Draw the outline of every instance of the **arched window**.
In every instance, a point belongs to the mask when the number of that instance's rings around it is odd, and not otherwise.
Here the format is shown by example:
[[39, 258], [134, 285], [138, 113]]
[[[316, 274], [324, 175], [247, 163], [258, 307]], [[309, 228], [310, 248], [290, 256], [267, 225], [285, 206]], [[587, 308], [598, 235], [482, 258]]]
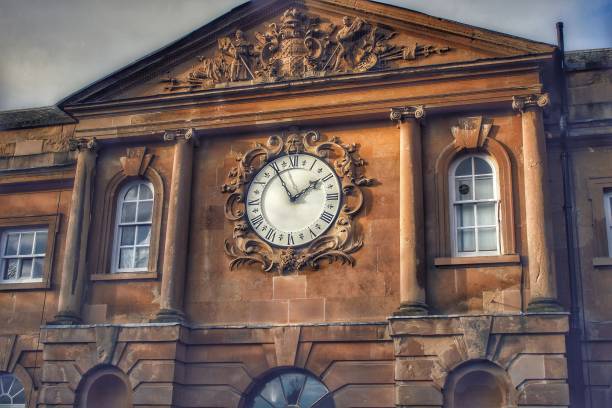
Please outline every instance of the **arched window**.
[[509, 408], [516, 407], [516, 390], [506, 372], [500, 367], [495, 364], [488, 361], [470, 361], [453, 370], [449, 375], [444, 387], [445, 401], [444, 406], [450, 408], [478, 407], [497, 408]]
[[256, 386], [244, 405], [245, 408], [334, 408], [334, 404], [330, 393], [326, 386], [315, 377], [305, 372], [295, 370], [291, 370], [266, 377]]
[[497, 177], [495, 165], [487, 155], [470, 155], [461, 157], [450, 166], [450, 193], [453, 242], [454, 254], [458, 256], [468, 256], [495, 255], [500, 253], [499, 224], [499, 198]]
[[115, 228], [112, 263], [112, 272], [120, 273], [127, 272], [144, 272], [148, 270], [154, 197], [153, 183], [143, 180], [136, 180], [125, 185], [120, 191], [117, 200]]
[[20, 381], [14, 375], [5, 373], [6, 374], [0, 374], [0, 408], [25, 408], [25, 403], [26, 399], [24, 387]]
[[113, 367], [103, 367], [101, 368], [96, 368], [84, 375], [77, 390], [77, 396], [78, 404], [74, 405], [82, 408], [130, 408], [133, 406], [132, 401], [132, 388], [126, 375], [119, 370]]

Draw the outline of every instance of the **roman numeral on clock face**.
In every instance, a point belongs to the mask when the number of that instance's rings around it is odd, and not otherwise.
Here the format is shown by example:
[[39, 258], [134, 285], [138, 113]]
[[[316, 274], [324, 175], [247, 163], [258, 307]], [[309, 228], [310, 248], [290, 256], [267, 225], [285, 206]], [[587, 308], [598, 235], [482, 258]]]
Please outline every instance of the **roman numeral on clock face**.
[[261, 200], [259, 199], [254, 199], [256, 200], [252, 200], [248, 201], [248, 205], [251, 206], [255, 206], [259, 205]]
[[328, 193], [327, 196], [327, 200], [331, 200], [338, 201], [339, 199], [339, 193]]
[[323, 178], [322, 179], [323, 182], [326, 182], [332, 178], [334, 176], [331, 174], [329, 174]]
[[294, 239], [292, 233], [289, 233], [287, 236], [287, 245], [293, 245], [295, 244]]
[[280, 172], [281, 170], [279, 168], [278, 163], [274, 162], [270, 164], [274, 169], [276, 172]]
[[262, 215], [258, 215], [258, 216], [254, 218], [251, 220], [253, 225], [255, 228], [259, 228], [262, 224], [264, 220]]
[[295, 168], [299, 166], [298, 162], [299, 160], [299, 156], [297, 155], [292, 155], [290, 156], [289, 157], [290, 165]]
[[334, 215], [325, 211], [321, 214], [320, 219], [327, 223], [331, 223], [334, 217]]
[[275, 239], [276, 235], [276, 230], [271, 228], [270, 228], [266, 234], [266, 239], [272, 241]]

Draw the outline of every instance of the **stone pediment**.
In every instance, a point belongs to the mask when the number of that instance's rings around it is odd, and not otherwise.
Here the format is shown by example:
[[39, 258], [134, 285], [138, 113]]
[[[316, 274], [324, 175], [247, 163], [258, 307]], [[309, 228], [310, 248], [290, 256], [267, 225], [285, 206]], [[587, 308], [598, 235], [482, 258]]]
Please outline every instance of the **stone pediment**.
[[552, 46], [500, 34], [429, 16], [409, 10], [369, 1], [325, 0], [284, 1], [272, 0], [259, 0], [247, 3], [152, 55], [71, 96], [62, 102], [63, 106], [89, 102], [203, 91], [210, 89], [344, 75], [503, 57], [553, 52]]

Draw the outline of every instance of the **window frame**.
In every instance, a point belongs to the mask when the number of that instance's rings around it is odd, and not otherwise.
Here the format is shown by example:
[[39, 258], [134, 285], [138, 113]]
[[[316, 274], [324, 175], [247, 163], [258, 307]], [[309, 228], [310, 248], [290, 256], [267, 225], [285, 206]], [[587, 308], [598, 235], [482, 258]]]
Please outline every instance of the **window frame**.
[[[503, 254], [502, 241], [502, 231], [500, 187], [499, 172], [496, 162], [492, 156], [482, 153], [467, 153], [454, 157], [449, 167], [448, 176], [448, 195], [450, 226], [450, 239], [453, 257], [463, 258], [470, 257], [480, 257], [499, 256]], [[480, 203], [494, 203], [495, 210], [496, 232], [496, 251], [484, 251], [478, 250], [478, 226], [474, 224], [474, 240], [476, 251], [467, 252], [465, 251], [459, 251], [457, 234], [459, 230], [457, 218], [457, 207], [463, 204], [471, 204], [476, 205]], [[455, 194], [456, 171], [460, 164], [469, 159], [473, 160], [475, 158], [479, 158], [487, 162], [492, 169], [493, 183], [493, 199], [477, 200], [457, 201]], [[474, 181], [476, 176], [472, 168], [471, 176]], [[475, 211], [474, 215], [476, 224], [477, 214]], [[475, 183], [472, 183], [472, 189], [475, 189]]]
[[[15, 280], [7, 281], [0, 279], [0, 291], [26, 290], [33, 289], [48, 289], [51, 285], [51, 280], [54, 258], [54, 252], [60, 217], [59, 213], [54, 215], [0, 218], [0, 245], [4, 244], [6, 231], [17, 230], [47, 229], [47, 245], [43, 265], [42, 279], [38, 280]], [[0, 251], [4, 251], [3, 246], [0, 246]], [[0, 264], [3, 264], [3, 256]]]
[[[151, 250], [153, 242], [153, 234], [154, 232], [153, 225], [155, 221], [156, 197], [154, 184], [149, 180], [142, 178], [133, 179], [123, 184], [117, 191], [115, 198], [114, 224], [112, 237], [112, 252], [111, 259], [110, 274], [114, 275], [123, 274], [141, 274], [149, 272], [151, 261]], [[125, 200], [125, 196], [129, 190], [135, 186], [139, 186], [143, 183], [150, 188], [152, 195], [151, 200], [145, 200], [151, 202], [151, 220], [147, 223], [143, 223], [134, 222], [132, 226], [149, 225], [150, 233], [148, 248], [149, 252], [146, 267], [134, 268], [119, 269], [119, 255], [121, 247], [120, 236], [121, 227], [123, 226], [121, 222], [122, 210]], [[136, 244], [131, 246], [136, 249]], [[137, 204], [142, 201], [136, 200]]]
[[612, 258], [612, 190], [603, 190], [603, 205], [605, 222], [607, 243], [608, 251], [608, 257]]
[[[17, 259], [20, 264], [20, 269], [23, 269], [23, 259], [30, 259], [33, 261], [31, 268], [34, 267], [34, 260], [42, 258], [43, 262], [42, 267], [44, 271], [44, 261], [47, 256], [46, 251], [47, 245], [45, 245], [45, 253], [41, 255], [40, 253], [35, 253], [37, 234], [43, 232], [48, 235], [48, 228], [43, 226], [32, 226], [28, 227], [4, 228], [0, 233], [0, 284], [23, 283], [42, 282], [43, 279], [42, 272], [40, 278], [31, 278], [32, 270], [30, 272], [30, 278], [4, 279], [3, 273], [6, 263], [11, 259]], [[32, 232], [34, 236], [32, 243], [33, 253], [22, 255], [18, 253], [14, 255], [8, 255], [5, 253], [8, 239], [11, 234], [19, 234], [18, 247], [21, 247], [21, 241], [23, 234], [27, 234]]]

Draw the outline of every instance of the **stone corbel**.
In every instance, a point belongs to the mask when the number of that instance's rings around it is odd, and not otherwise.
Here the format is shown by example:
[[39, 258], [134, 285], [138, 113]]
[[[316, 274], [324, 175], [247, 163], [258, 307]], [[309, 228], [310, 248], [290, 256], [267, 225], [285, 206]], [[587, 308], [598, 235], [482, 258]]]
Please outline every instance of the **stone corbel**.
[[80, 139], [69, 139], [68, 143], [70, 151], [79, 151], [86, 150], [95, 151], [99, 150], [99, 144], [96, 138], [86, 139], [82, 138]]
[[473, 117], [460, 118], [457, 125], [451, 127], [451, 132], [455, 140], [455, 144], [457, 147], [461, 147], [469, 149], [481, 148], [484, 144], [492, 128], [492, 123], [489, 122], [481, 116], [477, 116]]
[[535, 94], [524, 96], [517, 96], [513, 97], [512, 105], [513, 109], [522, 112], [529, 108], [544, 108], [549, 105], [550, 101], [548, 93], [543, 93], [541, 94]]
[[391, 108], [390, 119], [395, 122], [399, 123], [400, 122], [409, 119], [415, 119], [417, 120], [424, 119], [426, 115], [425, 109], [423, 105], [406, 107], [395, 108]]
[[121, 157], [120, 161], [123, 171], [126, 176], [142, 176], [146, 171], [153, 157], [153, 154], [146, 154], [146, 147], [139, 147], [135, 148], [128, 148], [126, 152], [126, 156]]

